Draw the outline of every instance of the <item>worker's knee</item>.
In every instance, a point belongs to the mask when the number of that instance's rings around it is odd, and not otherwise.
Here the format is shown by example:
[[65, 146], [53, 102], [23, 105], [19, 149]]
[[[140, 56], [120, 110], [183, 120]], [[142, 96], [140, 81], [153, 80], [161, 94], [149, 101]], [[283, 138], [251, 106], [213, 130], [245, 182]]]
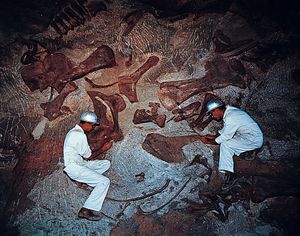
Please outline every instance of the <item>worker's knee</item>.
[[230, 141], [226, 141], [220, 144], [220, 153], [225, 153], [223, 154], [227, 153], [227, 155], [230, 154], [231, 156], [235, 153], [235, 149], [231, 142]]
[[223, 142], [220, 144], [220, 149], [227, 149], [231, 148], [230, 143], [227, 141]]
[[108, 160], [103, 160], [102, 163], [104, 167], [105, 165], [105, 169], [109, 169], [111, 165], [110, 161]]
[[106, 185], [109, 186], [110, 184], [110, 179], [104, 176], [103, 180], [101, 182]]

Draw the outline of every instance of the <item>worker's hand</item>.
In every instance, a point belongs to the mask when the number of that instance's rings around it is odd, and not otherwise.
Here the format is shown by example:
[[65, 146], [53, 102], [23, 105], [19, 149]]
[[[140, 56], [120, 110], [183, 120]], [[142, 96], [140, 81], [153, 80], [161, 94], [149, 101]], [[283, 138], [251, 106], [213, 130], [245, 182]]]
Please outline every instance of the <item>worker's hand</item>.
[[85, 158], [85, 160], [90, 161], [96, 160], [98, 159], [93, 156], [92, 156], [88, 158]]
[[101, 153], [105, 153], [106, 152], [112, 147], [113, 141], [114, 140], [110, 140], [110, 141], [105, 143], [101, 149]]
[[214, 135], [203, 135], [205, 136], [201, 136], [199, 137], [200, 141], [201, 141], [206, 144], [211, 144], [216, 145], [217, 143], [215, 141], [216, 136]]
[[202, 141], [203, 143], [207, 143], [211, 140], [209, 139], [205, 136], [200, 136], [200, 141]]

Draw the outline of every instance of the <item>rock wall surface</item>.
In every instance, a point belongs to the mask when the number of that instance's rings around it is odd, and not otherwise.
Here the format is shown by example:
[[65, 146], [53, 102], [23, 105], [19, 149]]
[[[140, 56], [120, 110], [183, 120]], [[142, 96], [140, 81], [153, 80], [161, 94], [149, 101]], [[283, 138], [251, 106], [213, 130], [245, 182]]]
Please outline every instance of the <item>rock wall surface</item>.
[[[1, 27], [0, 99], [0, 204], [3, 232], [8, 235], [16, 234], [27, 235], [295, 235], [300, 231], [296, 223], [299, 219], [299, 160], [299, 73], [300, 69], [298, 19], [294, 14], [298, 6], [284, 4], [285, 15], [278, 19], [278, 1], [272, 4], [268, 1], [171, 1], [65, 1], [51, 5], [45, 0], [37, 4], [6, 5], [11, 11], [24, 8], [24, 15], [19, 16], [21, 28], [17, 27], [6, 13], [7, 25]], [[65, 133], [77, 123], [79, 115], [86, 110], [99, 111], [99, 115], [112, 130], [109, 137], [114, 141], [112, 148], [101, 156], [111, 161], [111, 168], [106, 174], [112, 182], [102, 210], [106, 217], [97, 223], [76, 218], [78, 211], [89, 194], [90, 188], [80, 188], [63, 173], [62, 147]], [[201, 143], [197, 135], [216, 132], [222, 125], [208, 119], [202, 114], [206, 98], [216, 96], [230, 104], [240, 107], [252, 115], [262, 128], [265, 140], [255, 159], [236, 157], [238, 179], [229, 191], [219, 191], [216, 176], [218, 161], [218, 147]], [[65, 13], [74, 10], [77, 15], [67, 19]], [[29, 17], [30, 7], [41, 11]]]

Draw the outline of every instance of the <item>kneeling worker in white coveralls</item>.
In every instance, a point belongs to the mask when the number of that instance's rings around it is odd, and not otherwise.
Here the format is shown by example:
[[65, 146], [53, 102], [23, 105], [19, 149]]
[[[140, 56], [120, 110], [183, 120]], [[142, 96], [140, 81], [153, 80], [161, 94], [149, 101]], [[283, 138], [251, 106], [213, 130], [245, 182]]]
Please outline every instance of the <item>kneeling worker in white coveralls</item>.
[[63, 150], [64, 158], [64, 170], [70, 178], [78, 182], [87, 184], [94, 188], [90, 195], [78, 213], [78, 217], [90, 220], [100, 220], [102, 217], [93, 213], [93, 211], [100, 211], [109, 188], [110, 180], [102, 174], [110, 168], [110, 160], [91, 160], [92, 152], [87, 140], [87, 137], [85, 133], [91, 132], [94, 128], [94, 127], [99, 125], [96, 114], [92, 112], [83, 112], [80, 117], [80, 124], [72, 128], [67, 134], [65, 138]]
[[210, 144], [220, 144], [219, 172], [222, 173], [224, 181], [228, 180], [234, 171], [234, 163], [233, 156], [235, 155], [239, 156], [243, 152], [254, 150], [260, 148], [263, 144], [263, 134], [257, 123], [245, 112], [235, 107], [229, 105], [225, 106], [225, 105], [222, 101], [217, 99], [213, 99], [208, 102], [206, 106], [208, 112], [211, 116], [213, 120], [219, 121], [223, 121], [223, 128], [219, 130], [217, 135], [209, 135], [201, 136], [200, 139], [203, 143]]

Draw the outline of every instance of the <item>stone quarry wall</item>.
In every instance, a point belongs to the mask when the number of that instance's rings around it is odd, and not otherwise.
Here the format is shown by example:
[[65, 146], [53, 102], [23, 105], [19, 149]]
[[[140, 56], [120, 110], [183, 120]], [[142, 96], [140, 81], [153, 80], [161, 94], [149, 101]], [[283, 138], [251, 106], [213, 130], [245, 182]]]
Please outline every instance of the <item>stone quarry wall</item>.
[[[285, 29], [273, 19], [233, 1], [218, 5], [218, 1], [204, 1], [202, 5], [194, 1], [176, 2], [168, 14], [156, 1], [154, 6], [146, 5], [140, 1], [99, 1], [93, 5], [91, 1], [69, 1], [63, 5], [54, 7], [46, 25], [43, 21], [36, 22], [35, 32], [9, 33], [1, 42], [0, 87], [0, 125], [1, 215], [8, 225], [17, 227], [21, 235], [199, 235], [283, 235], [296, 229], [293, 223], [300, 217], [293, 206], [299, 205], [297, 184], [298, 180], [299, 132], [299, 34]], [[101, 156], [111, 161], [111, 167], [107, 174], [112, 182], [102, 211], [108, 216], [99, 222], [91, 222], [77, 219], [77, 213], [91, 189], [81, 189], [63, 173], [62, 147], [65, 133], [77, 123], [79, 115], [86, 110], [94, 110], [106, 126], [107, 137], [114, 142], [112, 148]], [[204, 145], [197, 137], [201, 134], [215, 133], [222, 125], [206, 118], [202, 108], [209, 97], [219, 97], [227, 103], [240, 107], [252, 115], [262, 128], [265, 140], [264, 145], [253, 161], [238, 160], [240, 178], [233, 190], [221, 193], [215, 192], [214, 176], [218, 161], [218, 147]], [[89, 136], [92, 148], [103, 141], [98, 131]], [[79, 18], [67, 19], [63, 13], [71, 10], [79, 13]], [[206, 200], [200, 197], [203, 192], [209, 192], [213, 197]], [[288, 209], [293, 210], [294, 216], [290, 216], [290, 223], [281, 219], [292, 213]], [[273, 212], [276, 207], [282, 209], [282, 215]]]

